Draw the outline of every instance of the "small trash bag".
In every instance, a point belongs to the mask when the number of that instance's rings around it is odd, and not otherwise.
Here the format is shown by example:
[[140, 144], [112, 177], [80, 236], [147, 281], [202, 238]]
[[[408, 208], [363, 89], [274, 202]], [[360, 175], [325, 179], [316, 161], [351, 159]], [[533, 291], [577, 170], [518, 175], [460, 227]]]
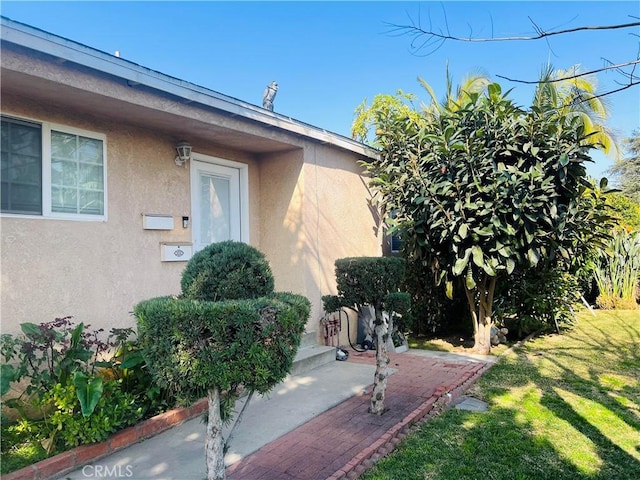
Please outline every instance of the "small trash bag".
[[344, 350], [339, 347], [337, 347], [336, 352], [336, 360], [341, 361], [345, 361], [348, 359], [349, 353], [348, 351]]

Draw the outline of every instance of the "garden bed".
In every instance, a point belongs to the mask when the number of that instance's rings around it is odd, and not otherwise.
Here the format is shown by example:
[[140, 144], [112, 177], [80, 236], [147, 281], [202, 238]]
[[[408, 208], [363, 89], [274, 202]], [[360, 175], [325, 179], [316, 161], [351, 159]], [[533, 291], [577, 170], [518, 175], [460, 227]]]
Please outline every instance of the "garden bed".
[[207, 410], [207, 399], [201, 399], [189, 407], [173, 409], [145, 420], [134, 426], [126, 428], [112, 435], [104, 442], [80, 446], [48, 458], [10, 473], [2, 475], [2, 480], [45, 480], [54, 476], [61, 475], [75, 470], [98, 459], [111, 454], [147, 438], [154, 436], [172, 427], [201, 414]]

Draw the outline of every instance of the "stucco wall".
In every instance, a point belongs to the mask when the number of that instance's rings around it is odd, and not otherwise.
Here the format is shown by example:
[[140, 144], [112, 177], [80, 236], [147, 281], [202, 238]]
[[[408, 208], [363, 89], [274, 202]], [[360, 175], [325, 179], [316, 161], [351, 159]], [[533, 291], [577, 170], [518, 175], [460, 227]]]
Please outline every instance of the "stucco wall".
[[[351, 256], [379, 256], [381, 252], [381, 241], [377, 228], [377, 219], [370, 209], [368, 203], [370, 196], [360, 169], [353, 155], [325, 146], [310, 142], [305, 144], [303, 149], [283, 154], [271, 155], [261, 159], [260, 167], [261, 187], [261, 211], [260, 215], [261, 235], [260, 247], [266, 254], [273, 268], [278, 290], [292, 291], [306, 295], [312, 301], [312, 311], [307, 330], [317, 330], [320, 341], [322, 336], [320, 321], [324, 313], [321, 302], [321, 296], [336, 293], [335, 259]], [[354, 342], [357, 325], [355, 318], [351, 318], [352, 338]], [[345, 324], [340, 340], [343, 345], [348, 344]]]
[[[108, 217], [106, 222], [91, 222], [3, 216], [0, 220], [1, 242], [1, 316], [3, 333], [16, 333], [20, 322], [44, 322], [60, 316], [71, 315], [78, 321], [108, 330], [113, 327], [135, 326], [130, 313], [135, 303], [146, 298], [180, 292], [180, 276], [185, 264], [181, 262], [160, 262], [160, 242], [191, 242], [191, 231], [182, 227], [181, 216], [190, 216], [189, 168], [178, 168], [173, 161], [175, 154], [173, 142], [165, 137], [143, 129], [91, 119], [68, 111], [64, 113], [21, 99], [4, 95], [2, 107], [3, 114], [80, 128], [106, 135], [107, 161]], [[254, 212], [250, 220], [251, 243], [259, 244], [259, 172], [254, 159], [246, 154], [219, 149], [212, 145], [201, 145], [200, 152], [249, 164], [250, 209]], [[174, 215], [175, 228], [171, 231], [142, 230], [142, 212]]]
[[289, 152], [262, 156], [260, 164], [260, 180], [261, 188], [260, 211], [260, 240], [258, 247], [268, 257], [275, 279], [275, 288], [279, 291], [289, 291], [306, 294], [304, 283], [304, 271], [305, 267], [304, 253], [306, 240], [303, 228], [304, 219], [303, 212], [305, 188], [302, 172], [303, 164], [303, 149]]
[[[175, 138], [152, 129], [109, 120], [83, 110], [58, 106], [3, 92], [2, 113], [32, 120], [50, 122], [104, 134], [107, 148], [107, 199], [108, 217], [106, 223], [0, 216], [1, 247], [0, 254], [1, 293], [0, 315], [3, 333], [16, 333], [20, 322], [42, 323], [67, 314], [96, 328], [135, 326], [130, 311], [141, 299], [177, 293], [184, 263], [160, 262], [160, 242], [191, 242], [191, 228], [182, 228], [181, 216], [191, 217], [189, 167], [181, 168], [173, 164]], [[267, 154], [249, 154], [235, 148], [221, 147], [214, 137], [209, 140], [202, 134], [194, 146], [198, 153], [247, 164], [249, 179], [249, 242], [265, 253], [273, 269], [278, 290], [304, 294], [312, 301], [313, 309], [308, 328], [322, 334], [319, 324], [322, 314], [321, 295], [335, 293], [334, 261], [345, 256], [381, 255], [380, 238], [376, 229], [377, 220], [367, 204], [369, 195], [354, 154], [341, 149], [270, 130], [268, 136], [291, 145], [290, 151]], [[171, 231], [142, 230], [142, 212], [174, 215], [175, 228]], [[218, 117], [191, 106], [173, 105], [183, 115], [214, 123]], [[260, 132], [255, 125], [249, 125], [254, 140]], [[346, 325], [341, 337], [341, 344], [347, 344]], [[143, 93], [135, 93], [136, 101], [143, 102]], [[352, 318], [351, 329], [355, 336], [356, 326]]]
[[[318, 303], [314, 305], [312, 321], [322, 338], [322, 329], [318, 325], [324, 313], [320, 301], [321, 295], [336, 294], [335, 259], [356, 256], [381, 256], [381, 238], [378, 228], [378, 219], [369, 206], [370, 195], [366, 185], [366, 180], [361, 174], [361, 169], [353, 157], [346, 152], [338, 151], [325, 145], [309, 144], [305, 150], [306, 161], [303, 169], [306, 189], [305, 202], [305, 231], [308, 239], [306, 254], [306, 284], [309, 298], [317, 298]], [[350, 314], [349, 318], [352, 341], [356, 340], [357, 318]], [[348, 345], [347, 332], [347, 325], [344, 323], [340, 336], [340, 345]]]

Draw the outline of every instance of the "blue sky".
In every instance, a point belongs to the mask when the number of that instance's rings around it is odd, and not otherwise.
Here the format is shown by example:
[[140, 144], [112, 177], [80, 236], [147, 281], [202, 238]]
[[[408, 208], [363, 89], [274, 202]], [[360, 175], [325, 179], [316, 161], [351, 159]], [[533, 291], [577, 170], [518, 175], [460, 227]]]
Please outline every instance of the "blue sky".
[[[348, 137], [355, 107], [379, 93], [412, 92], [427, 101], [426, 94], [416, 80], [419, 75], [432, 85], [438, 95], [444, 94], [447, 61], [455, 83], [469, 73], [480, 71], [500, 82], [505, 89], [514, 88], [511, 96], [519, 105], [529, 106], [534, 87], [499, 80], [495, 75], [534, 81], [547, 62], [560, 69], [579, 63], [586, 71], [602, 67], [605, 59], [617, 64], [636, 59], [640, 46], [640, 29], [575, 33], [537, 41], [471, 44], [447, 42], [430, 55], [417, 55], [411, 50], [409, 37], [391, 35], [389, 24], [408, 24], [412, 19], [460, 35], [487, 36], [524, 35], [533, 34], [532, 20], [544, 30], [633, 22], [640, 14], [639, 1], [506, 2], [340, 2], [220, 2], [206, 1], [184, 2], [96, 2], [1, 1], [1, 15], [109, 53], [119, 52], [123, 59], [260, 106], [264, 87], [272, 80], [279, 82], [274, 111]], [[640, 85], [610, 96], [610, 125], [622, 139], [640, 126]], [[589, 166], [590, 173], [598, 178], [614, 160], [595, 154], [596, 164]], [[618, 75], [611, 73], [599, 75], [601, 89], [617, 88]]]

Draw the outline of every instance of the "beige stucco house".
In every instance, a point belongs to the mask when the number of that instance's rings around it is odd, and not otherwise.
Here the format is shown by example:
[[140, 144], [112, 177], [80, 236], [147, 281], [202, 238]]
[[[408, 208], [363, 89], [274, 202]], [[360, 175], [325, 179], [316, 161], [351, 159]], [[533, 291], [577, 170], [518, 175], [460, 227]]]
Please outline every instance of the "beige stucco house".
[[[21, 322], [41, 323], [68, 314], [96, 329], [136, 325], [130, 311], [139, 300], [180, 292], [180, 275], [190, 255], [210, 242], [228, 239], [245, 241], [265, 253], [273, 269], [277, 289], [306, 295], [314, 305], [307, 330], [317, 330], [322, 314], [321, 295], [335, 293], [334, 260], [345, 256], [380, 255], [382, 249], [378, 221], [368, 202], [370, 195], [357, 160], [374, 155], [374, 151], [355, 141], [262, 108], [146, 68], [126, 60], [5, 18], [1, 22], [1, 112], [2, 116], [1, 309], [2, 333], [16, 333]], [[192, 148], [191, 158], [181, 165], [175, 147], [185, 140]]]

